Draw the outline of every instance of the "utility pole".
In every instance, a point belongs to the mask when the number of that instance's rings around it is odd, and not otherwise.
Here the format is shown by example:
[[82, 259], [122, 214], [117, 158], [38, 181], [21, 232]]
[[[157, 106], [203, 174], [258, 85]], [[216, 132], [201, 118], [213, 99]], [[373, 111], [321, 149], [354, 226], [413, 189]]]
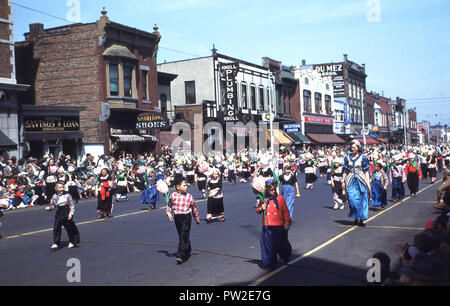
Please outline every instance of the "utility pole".
[[362, 131], [364, 150], [366, 147], [366, 142], [365, 125], [365, 121], [364, 104], [364, 93], [361, 95], [363, 95], [361, 103], [362, 107]]
[[273, 102], [275, 91], [275, 83], [274, 76], [269, 67], [268, 72], [269, 79], [272, 81], [272, 96], [271, 94], [268, 103], [269, 101], [269, 105], [270, 125], [270, 135], [271, 151], [272, 159], [274, 156], [274, 147], [273, 140], [274, 142], [273, 123], [273, 115], [274, 117], [272, 110], [273, 106]]

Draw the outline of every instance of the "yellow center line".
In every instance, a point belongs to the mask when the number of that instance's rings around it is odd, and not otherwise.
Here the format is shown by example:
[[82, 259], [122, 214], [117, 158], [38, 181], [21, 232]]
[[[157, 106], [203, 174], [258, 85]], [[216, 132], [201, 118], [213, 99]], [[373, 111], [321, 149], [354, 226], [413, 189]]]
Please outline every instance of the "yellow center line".
[[[294, 264], [303, 259], [313, 254], [334, 242], [340, 238], [348, 234], [358, 228], [360, 227], [356, 225], [341, 233], [336, 236], [304, 254], [303, 255], [280, 267], [273, 271], [272, 271], [251, 283], [249, 286], [257, 286], [271, 277], [279, 273], [285, 269], [290, 265]], [[412, 196], [408, 196], [408, 197], [388, 208], [382, 211], [368, 219], [363, 223], [366, 223], [387, 212], [388, 211], [412, 198]], [[417, 192], [417, 194], [422, 192], [435, 185], [435, 184], [428, 186]], [[440, 180], [435, 183], [440, 181]]]
[[[35, 234], [40, 233], [51, 231], [54, 229], [52, 228], [48, 228], [46, 229], [15, 235], [2, 238], [6, 240], [21, 237], [23, 237]], [[149, 210], [142, 210], [144, 211], [140, 211], [119, 215], [115, 216], [111, 219], [115, 219], [119, 218], [124, 217], [150, 212]], [[94, 219], [96, 220], [91, 220], [78, 223], [77, 224], [76, 222], [77, 226], [87, 224], [91, 224], [95, 222], [100, 222], [108, 220], [106, 219]], [[206, 201], [207, 200], [199, 200], [195, 203]], [[164, 209], [167, 207], [163, 206], [158, 209]]]
[[[408, 227], [392, 226], [367, 226], [366, 224], [366, 228], [374, 228], [387, 229], [391, 229], [408, 230], [424, 230], [425, 228], [412, 227]], [[343, 227], [346, 227], [344, 224]]]

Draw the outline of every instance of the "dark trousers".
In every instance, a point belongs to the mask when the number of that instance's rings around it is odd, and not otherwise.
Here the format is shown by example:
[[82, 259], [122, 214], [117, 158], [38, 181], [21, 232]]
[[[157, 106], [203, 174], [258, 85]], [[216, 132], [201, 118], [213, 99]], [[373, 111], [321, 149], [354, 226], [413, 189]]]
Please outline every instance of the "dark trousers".
[[80, 234], [76, 225], [73, 219], [73, 215], [71, 220], [68, 220], [69, 208], [67, 207], [58, 207], [56, 213], [55, 217], [55, 221], [53, 231], [53, 235], [54, 243], [59, 245], [61, 241], [62, 227], [64, 227], [68, 235], [69, 242], [77, 244], [80, 242]]
[[394, 177], [392, 181], [392, 199], [395, 200], [402, 200], [404, 197], [405, 192], [404, 190], [404, 186], [402, 182], [402, 177]]
[[419, 176], [417, 172], [409, 172], [407, 176], [407, 184], [411, 194], [415, 194], [418, 192], [419, 184]]
[[174, 219], [175, 225], [179, 236], [178, 253], [177, 257], [181, 258], [185, 260], [189, 257], [192, 249], [191, 248], [190, 238], [191, 220], [192, 218], [190, 214], [186, 215], [180, 214], [175, 214]]
[[288, 233], [283, 226], [263, 226], [260, 237], [262, 264], [264, 268], [268, 268], [273, 267], [277, 264], [277, 255], [279, 255], [281, 259], [287, 262], [292, 252], [292, 248], [290, 243], [288, 239]]

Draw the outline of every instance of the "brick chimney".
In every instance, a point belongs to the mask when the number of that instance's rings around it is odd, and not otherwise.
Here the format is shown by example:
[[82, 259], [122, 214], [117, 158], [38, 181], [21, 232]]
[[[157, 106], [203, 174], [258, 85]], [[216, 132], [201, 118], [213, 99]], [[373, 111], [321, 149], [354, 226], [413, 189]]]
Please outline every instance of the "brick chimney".
[[30, 30], [29, 35], [27, 40], [35, 40], [44, 34], [44, 25], [40, 23], [34, 23], [29, 25]]

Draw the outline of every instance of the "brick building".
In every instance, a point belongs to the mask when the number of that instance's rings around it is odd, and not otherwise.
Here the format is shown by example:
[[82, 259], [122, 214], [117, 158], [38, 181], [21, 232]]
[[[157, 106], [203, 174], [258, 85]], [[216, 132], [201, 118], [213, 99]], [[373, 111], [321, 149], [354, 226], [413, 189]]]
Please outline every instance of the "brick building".
[[[33, 135], [24, 126], [24, 137], [30, 139], [30, 150], [35, 152], [40, 151], [44, 154], [51, 152], [48, 148], [36, 148], [36, 139], [46, 140], [47, 133], [53, 133], [53, 145], [61, 144], [57, 151], [65, 153], [69, 151], [80, 158], [88, 152], [94, 155], [109, 154], [118, 154], [121, 150], [133, 153], [157, 150], [158, 129], [136, 129], [136, 121], [139, 114], [154, 111], [158, 104], [158, 76], [156, 68], [156, 58], [159, 42], [161, 37], [155, 25], [152, 33], [133, 28], [110, 21], [103, 9], [101, 18], [96, 22], [84, 24], [74, 24], [48, 29], [41, 24], [30, 24], [30, 32], [24, 34], [26, 40], [16, 44], [18, 78], [21, 82], [32, 85], [31, 93], [24, 95], [24, 104], [46, 107], [36, 118], [29, 117], [24, 119], [33, 120], [45, 125], [52, 121], [51, 109], [57, 113], [56, 123], [70, 117], [79, 124], [78, 130], [35, 131]], [[64, 147], [64, 141], [71, 141]]]
[[18, 93], [28, 90], [29, 86], [17, 84], [15, 63], [14, 58], [15, 58], [13, 32], [13, 22], [11, 0], [0, 0], [0, 154], [7, 156], [15, 156], [21, 158], [22, 154], [19, 124], [19, 106]]

